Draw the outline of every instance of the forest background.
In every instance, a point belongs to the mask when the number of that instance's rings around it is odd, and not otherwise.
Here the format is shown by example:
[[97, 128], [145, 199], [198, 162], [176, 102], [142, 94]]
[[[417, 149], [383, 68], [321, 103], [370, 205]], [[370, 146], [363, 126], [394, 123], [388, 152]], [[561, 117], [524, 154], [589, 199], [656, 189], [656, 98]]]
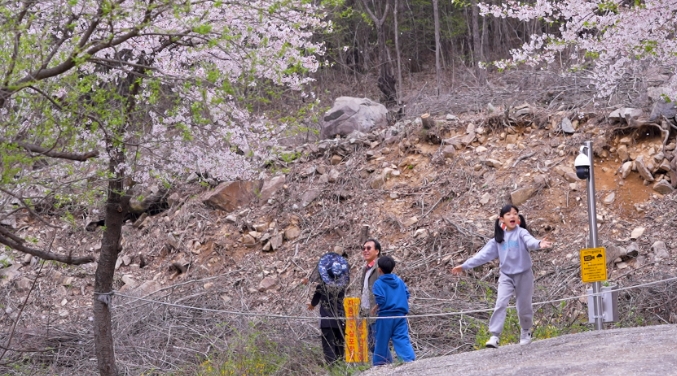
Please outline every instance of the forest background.
[[[651, 101], [671, 102], [675, 87], [675, 3], [670, 1], [588, 1], [480, 4], [476, 2], [267, 0], [253, 1], [25, 1], [0, 1], [0, 75], [0, 103], [2, 175], [0, 186], [4, 222], [0, 229], [0, 242], [8, 248], [37, 258], [40, 271], [46, 259], [75, 266], [96, 262], [93, 289], [93, 333], [98, 371], [104, 375], [117, 374], [110, 304], [124, 223], [149, 211], [146, 188], [153, 186], [165, 193], [191, 176], [221, 181], [260, 176], [267, 161], [280, 156], [285, 145], [315, 140], [321, 117], [334, 98], [341, 95], [376, 97], [392, 109], [394, 119], [429, 112], [477, 112], [493, 107], [492, 102], [509, 107], [526, 100], [552, 109], [605, 107], [620, 104], [648, 105]], [[69, 237], [82, 220], [104, 222], [97, 257], [85, 250], [52, 248], [54, 243]], [[21, 215], [44, 224], [42, 235], [26, 234], [26, 228], [11, 225]], [[8, 352], [19, 314], [8, 333], [2, 357]], [[657, 93], [647, 90], [656, 79], [666, 84]]]

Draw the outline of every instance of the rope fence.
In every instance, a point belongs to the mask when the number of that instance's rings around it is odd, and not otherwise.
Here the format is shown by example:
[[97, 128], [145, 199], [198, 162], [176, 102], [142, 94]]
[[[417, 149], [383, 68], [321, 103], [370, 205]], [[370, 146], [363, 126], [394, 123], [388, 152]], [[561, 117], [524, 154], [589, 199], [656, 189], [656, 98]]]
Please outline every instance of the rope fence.
[[[194, 310], [247, 317], [257, 317], [283, 319], [289, 319], [302, 321], [309, 320], [317, 320], [320, 316], [299, 316], [251, 312], [232, 311], [199, 307], [160, 301], [146, 298], [147, 297], [137, 297], [123, 294], [116, 291], [106, 293], [95, 293], [95, 295], [114, 295], [134, 300], [190, 310]], [[406, 315], [409, 319], [426, 317], [461, 316], [475, 313], [492, 312], [494, 308], [481, 309], [462, 311], [437, 313]], [[587, 294], [558, 299], [532, 303], [534, 305], [542, 305], [585, 298], [592, 296], [602, 296], [603, 292], [595, 294]], [[677, 276], [665, 279], [626, 287], [617, 288], [612, 291], [624, 291], [677, 280]], [[370, 317], [370, 319], [387, 319], [402, 318], [402, 316], [385, 316], [381, 317]], [[347, 320], [354, 319], [354, 317], [336, 317], [339, 319]], [[509, 306], [509, 308], [514, 308], [514, 306]]]

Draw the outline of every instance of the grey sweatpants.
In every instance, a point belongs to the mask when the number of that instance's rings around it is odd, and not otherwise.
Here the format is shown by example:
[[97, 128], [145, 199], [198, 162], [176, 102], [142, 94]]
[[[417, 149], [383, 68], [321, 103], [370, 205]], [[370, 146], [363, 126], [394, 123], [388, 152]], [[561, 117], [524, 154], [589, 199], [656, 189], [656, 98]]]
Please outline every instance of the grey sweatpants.
[[516, 306], [521, 328], [524, 331], [532, 329], [533, 317], [532, 298], [534, 290], [534, 278], [533, 271], [530, 269], [522, 273], [510, 275], [500, 273], [498, 285], [497, 301], [492, 315], [489, 322], [489, 330], [492, 335], [498, 336], [502, 333], [506, 316], [506, 309], [513, 294], [516, 296]]

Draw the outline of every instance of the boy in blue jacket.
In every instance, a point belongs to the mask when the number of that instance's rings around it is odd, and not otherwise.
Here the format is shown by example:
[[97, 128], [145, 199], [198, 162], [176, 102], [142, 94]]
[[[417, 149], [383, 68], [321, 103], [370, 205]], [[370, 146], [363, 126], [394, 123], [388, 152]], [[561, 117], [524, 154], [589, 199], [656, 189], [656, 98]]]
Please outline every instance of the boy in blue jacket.
[[[405, 362], [415, 361], [415, 354], [410, 341], [406, 316], [409, 310], [408, 302], [409, 292], [405, 284], [398, 276], [391, 274], [396, 264], [393, 258], [389, 256], [383, 256], [378, 259], [377, 264], [382, 275], [375, 281], [372, 289], [375, 299], [379, 319], [375, 323], [375, 344], [373, 356], [373, 365], [377, 366], [392, 362], [392, 356], [389, 349], [390, 340], [399, 359]], [[401, 316], [402, 318], [381, 318], [381, 317]]]

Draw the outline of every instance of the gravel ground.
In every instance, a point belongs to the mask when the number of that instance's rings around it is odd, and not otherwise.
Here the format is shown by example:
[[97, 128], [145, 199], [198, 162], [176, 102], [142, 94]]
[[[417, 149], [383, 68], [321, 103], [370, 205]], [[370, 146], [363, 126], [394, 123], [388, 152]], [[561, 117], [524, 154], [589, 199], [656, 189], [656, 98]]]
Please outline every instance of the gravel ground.
[[466, 376], [479, 375], [601, 375], [605, 376], [654, 375], [677, 375], [677, 325], [663, 325], [659, 326], [593, 331], [563, 336], [545, 340], [537, 340], [528, 346], [512, 345], [503, 346], [498, 349], [486, 349], [442, 357], [424, 359], [397, 367], [385, 366], [373, 368], [360, 375], [365, 376], [400, 375], [432, 376], [437, 375], [462, 375]]

